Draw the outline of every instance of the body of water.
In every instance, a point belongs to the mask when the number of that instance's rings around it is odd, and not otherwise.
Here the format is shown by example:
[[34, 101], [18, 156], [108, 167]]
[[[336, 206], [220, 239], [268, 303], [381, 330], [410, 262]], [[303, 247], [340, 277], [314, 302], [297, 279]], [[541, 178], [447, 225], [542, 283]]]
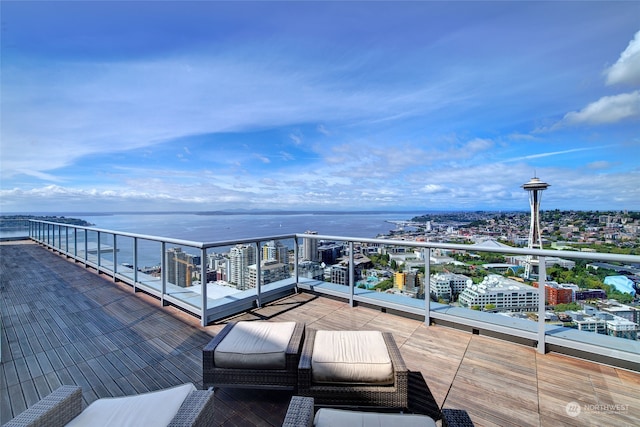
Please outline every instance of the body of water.
[[[425, 212], [410, 212], [388, 213], [332, 213], [258, 214], [207, 214], [181, 213], [110, 214], [106, 215], [65, 213], [66, 217], [82, 219], [91, 223], [97, 228], [116, 231], [202, 242], [212, 242], [300, 233], [310, 230], [322, 235], [329, 235], [349, 237], [373, 238], [395, 229], [396, 225], [387, 221], [406, 221]], [[159, 243], [143, 241], [140, 248], [139, 266], [157, 265], [160, 261]], [[119, 244], [118, 263], [133, 263], [132, 252], [128, 244], [123, 245]], [[2, 233], [2, 237], [13, 237], [20, 234], [10, 234]], [[229, 248], [221, 248], [215, 252], [225, 252]], [[282, 242], [290, 247], [293, 242]], [[188, 248], [184, 248], [188, 252], [194, 252]], [[104, 256], [110, 258], [108, 254]]]
[[316, 214], [312, 213], [290, 214], [225, 214], [205, 215], [184, 213], [176, 214], [123, 214], [90, 216], [86, 215], [78, 217], [94, 224], [99, 228], [195, 241], [208, 242], [229, 240], [286, 234], [302, 233], [308, 230], [315, 231], [319, 234], [371, 238], [381, 234], [385, 234], [397, 227], [388, 220], [400, 221], [407, 220], [424, 212], [414, 213], [380, 213]]

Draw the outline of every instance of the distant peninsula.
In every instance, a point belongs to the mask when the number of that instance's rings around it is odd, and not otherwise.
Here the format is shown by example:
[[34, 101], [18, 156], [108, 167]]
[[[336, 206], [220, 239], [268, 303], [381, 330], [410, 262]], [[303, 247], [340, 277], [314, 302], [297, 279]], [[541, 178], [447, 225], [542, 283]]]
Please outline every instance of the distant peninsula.
[[47, 216], [25, 215], [0, 215], [0, 230], [24, 229], [29, 220], [36, 220], [47, 221], [66, 224], [82, 226], [90, 226], [95, 225], [82, 219], [73, 218], [69, 218], [62, 216]]

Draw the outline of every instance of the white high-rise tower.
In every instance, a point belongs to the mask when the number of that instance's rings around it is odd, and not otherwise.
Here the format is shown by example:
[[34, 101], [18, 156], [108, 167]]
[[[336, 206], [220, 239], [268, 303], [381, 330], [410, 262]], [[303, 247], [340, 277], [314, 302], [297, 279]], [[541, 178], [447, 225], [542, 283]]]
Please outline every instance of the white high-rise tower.
[[[542, 181], [537, 177], [533, 177], [530, 181], [522, 185], [522, 188], [529, 192], [530, 205], [531, 211], [531, 218], [528, 242], [528, 248], [532, 249], [535, 248], [542, 249], [542, 241], [539, 210], [541, 197], [541, 192], [549, 187], [549, 184]], [[529, 255], [527, 258], [525, 269], [525, 278], [529, 279], [532, 271], [532, 264], [538, 261], [533, 256]]]

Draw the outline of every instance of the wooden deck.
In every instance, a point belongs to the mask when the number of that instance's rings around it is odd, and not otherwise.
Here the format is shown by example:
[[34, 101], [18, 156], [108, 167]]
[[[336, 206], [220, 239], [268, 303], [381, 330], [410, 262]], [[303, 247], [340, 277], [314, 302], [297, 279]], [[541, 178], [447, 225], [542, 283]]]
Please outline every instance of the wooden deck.
[[[201, 348], [224, 326], [224, 322], [202, 328], [198, 320], [172, 307], [161, 307], [158, 300], [140, 293], [133, 294], [130, 287], [112, 281], [32, 243], [12, 244], [0, 244], [0, 287], [2, 323], [0, 394], [0, 423], [4, 423], [62, 384], [81, 384], [86, 404], [101, 397], [140, 393], [187, 382], [201, 387]], [[421, 322], [362, 307], [349, 308], [347, 303], [305, 293], [301, 293], [239, 316], [234, 319], [273, 319], [304, 321], [309, 327], [329, 329], [374, 329], [392, 332], [413, 375], [410, 393], [414, 403], [424, 409], [436, 404], [440, 407], [466, 409], [476, 426], [550, 426], [555, 425], [640, 426], [640, 374], [555, 354], [540, 355], [532, 348], [439, 326], [427, 327]], [[216, 416], [221, 426], [281, 425], [291, 392], [222, 389], [216, 392]], [[580, 413], [568, 414], [567, 407], [575, 401]]]

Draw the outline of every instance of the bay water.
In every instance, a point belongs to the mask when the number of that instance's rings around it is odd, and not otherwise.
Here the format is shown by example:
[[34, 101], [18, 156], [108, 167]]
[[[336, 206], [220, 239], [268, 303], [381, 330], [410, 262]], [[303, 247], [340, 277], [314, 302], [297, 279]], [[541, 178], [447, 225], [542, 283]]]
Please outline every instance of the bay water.
[[[301, 233], [310, 230], [322, 235], [369, 238], [374, 238], [397, 228], [393, 221], [406, 221], [425, 212], [350, 212], [346, 213], [311, 212], [307, 213], [230, 213], [203, 214], [195, 213], [130, 213], [96, 214], [65, 214], [66, 217], [79, 218], [92, 223], [94, 228], [200, 242], [213, 242]], [[159, 243], [140, 241], [138, 266], [159, 265], [161, 252]], [[122, 244], [118, 241], [118, 263], [133, 263], [132, 245], [124, 239]], [[229, 247], [219, 247], [214, 252], [227, 252]], [[183, 247], [184, 251], [196, 254], [191, 248]], [[292, 241], [282, 241], [285, 245], [292, 247]], [[109, 254], [104, 254], [105, 258], [111, 258]]]

